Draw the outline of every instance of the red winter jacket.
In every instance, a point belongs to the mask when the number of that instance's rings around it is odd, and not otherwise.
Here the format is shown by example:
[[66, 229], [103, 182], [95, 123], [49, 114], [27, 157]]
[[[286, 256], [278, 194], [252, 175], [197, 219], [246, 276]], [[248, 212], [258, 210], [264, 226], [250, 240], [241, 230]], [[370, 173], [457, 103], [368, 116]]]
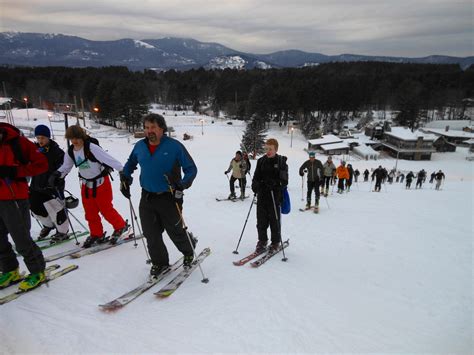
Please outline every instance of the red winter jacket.
[[[26, 177], [40, 174], [48, 170], [48, 162], [46, 157], [38, 151], [36, 145], [26, 138], [20, 135], [20, 131], [15, 127], [6, 123], [0, 123], [0, 130], [4, 134], [0, 144], [0, 166], [17, 166], [17, 177], [11, 180], [7, 178], [0, 178], [0, 200], [8, 200], [27, 199], [29, 195], [28, 185]], [[10, 141], [18, 136], [18, 142], [23, 158], [28, 163], [24, 164], [20, 163], [16, 158], [10, 143]]]

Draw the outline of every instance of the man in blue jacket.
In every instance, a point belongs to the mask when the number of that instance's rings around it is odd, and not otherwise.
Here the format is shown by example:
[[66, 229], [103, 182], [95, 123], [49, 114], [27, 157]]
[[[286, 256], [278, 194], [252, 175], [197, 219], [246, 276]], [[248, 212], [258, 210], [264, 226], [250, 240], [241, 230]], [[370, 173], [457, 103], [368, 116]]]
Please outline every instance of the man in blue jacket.
[[[183, 266], [189, 267], [193, 260], [194, 251], [193, 238], [188, 236], [181, 219], [181, 208], [183, 200], [183, 190], [190, 187], [197, 174], [197, 167], [185, 147], [178, 141], [166, 135], [167, 127], [165, 120], [161, 115], [151, 113], [144, 117], [144, 127], [146, 138], [137, 142], [127, 161], [121, 174], [121, 192], [126, 198], [130, 199], [130, 186], [132, 182], [132, 174], [139, 164], [141, 171], [139, 180], [142, 192], [139, 208], [139, 213], [144, 235], [146, 239], [152, 263], [151, 276], [157, 276], [169, 266], [169, 258], [167, 248], [163, 241], [162, 234], [165, 230], [177, 248], [184, 256]], [[184, 173], [181, 177], [181, 168]]]

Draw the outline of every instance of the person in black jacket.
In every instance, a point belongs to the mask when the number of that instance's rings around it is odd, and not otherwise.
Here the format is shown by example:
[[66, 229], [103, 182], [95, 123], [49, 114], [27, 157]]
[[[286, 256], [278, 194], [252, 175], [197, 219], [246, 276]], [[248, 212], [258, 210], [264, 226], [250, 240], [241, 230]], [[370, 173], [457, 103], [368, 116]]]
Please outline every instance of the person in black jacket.
[[406, 176], [406, 189], [410, 189], [411, 187], [412, 180], [413, 180], [415, 176], [413, 172], [411, 170]]
[[380, 192], [381, 190], [381, 186], [382, 182], [386, 176], [386, 170], [380, 166], [372, 172], [372, 181], [375, 177], [376, 182], [374, 191], [376, 192]]
[[368, 180], [369, 174], [370, 174], [368, 170], [369, 169], [366, 169], [363, 174], [364, 176], [364, 182], [367, 182]]
[[62, 165], [65, 153], [51, 137], [50, 129], [44, 125], [39, 125], [35, 128], [36, 144], [39, 151], [45, 155], [48, 161], [48, 171], [33, 177], [30, 184], [30, 196], [29, 198], [31, 211], [36, 219], [41, 223], [43, 227], [37, 239], [40, 240], [46, 238], [52, 230], [56, 229], [56, 233], [51, 238], [52, 243], [67, 239], [68, 230], [69, 228], [66, 213], [62, 202], [58, 198], [58, 193], [63, 197], [64, 186], [61, 186], [57, 191], [49, 187], [48, 181], [52, 173]]
[[425, 182], [426, 178], [426, 172], [423, 168], [422, 170], [418, 172], [417, 176], [417, 180], [415, 188], [417, 189], [420, 188], [420, 189], [422, 188], [422, 184]]
[[436, 185], [435, 189], [438, 190], [439, 190], [442, 182], [445, 178], [445, 174], [441, 171], [443, 170], [439, 170], [435, 175]]
[[315, 192], [315, 208], [317, 209], [319, 205], [320, 193], [320, 186], [322, 182], [323, 174], [323, 166], [320, 160], [315, 159], [315, 153], [310, 151], [309, 155], [309, 159], [302, 164], [299, 170], [299, 175], [303, 177], [306, 171], [307, 173], [307, 200], [306, 209], [309, 209], [311, 206], [311, 199], [313, 188]]
[[347, 167], [349, 173], [349, 177], [346, 181], [346, 184], [347, 192], [349, 192], [351, 187], [354, 175], [354, 171], [352, 165], [350, 164], [348, 164]]
[[277, 154], [278, 148], [278, 141], [275, 139], [268, 139], [265, 145], [266, 155], [258, 159], [257, 164], [252, 181], [252, 190], [257, 196], [257, 221], [258, 241], [256, 251], [259, 252], [265, 250], [268, 242], [267, 230], [270, 225], [271, 231], [271, 249], [277, 249], [281, 241], [281, 237], [280, 208], [283, 196], [282, 189], [288, 185], [288, 171], [287, 158]]

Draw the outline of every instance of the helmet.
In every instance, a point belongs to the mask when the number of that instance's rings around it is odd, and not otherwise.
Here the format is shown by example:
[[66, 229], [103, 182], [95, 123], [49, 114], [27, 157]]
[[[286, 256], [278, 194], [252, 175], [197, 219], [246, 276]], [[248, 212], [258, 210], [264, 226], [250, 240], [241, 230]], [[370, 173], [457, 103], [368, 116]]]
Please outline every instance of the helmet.
[[73, 209], [77, 207], [79, 203], [79, 199], [75, 197], [72, 195], [71, 195], [65, 198], [65, 205], [67, 209]]

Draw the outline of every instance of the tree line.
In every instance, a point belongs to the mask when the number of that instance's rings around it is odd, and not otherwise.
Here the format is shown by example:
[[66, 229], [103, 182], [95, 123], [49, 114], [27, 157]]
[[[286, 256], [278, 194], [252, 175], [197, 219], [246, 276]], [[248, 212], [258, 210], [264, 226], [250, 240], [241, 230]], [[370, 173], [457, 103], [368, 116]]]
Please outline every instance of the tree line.
[[463, 118], [468, 98], [474, 98], [474, 65], [464, 71], [457, 65], [409, 64], [378, 62], [354, 62], [350, 63], [329, 63], [311, 67], [262, 70], [237, 70], [233, 69], [213, 70], [195, 69], [181, 72], [173, 70], [162, 72], [151, 71], [133, 72], [124, 67], [86, 68], [51, 67], [0, 67], [0, 76], [6, 96], [15, 98], [17, 106], [24, 107], [23, 97], [28, 97], [28, 104], [37, 107], [51, 105], [58, 102], [82, 102], [88, 112], [97, 106], [99, 118], [112, 124], [123, 120], [129, 128], [138, 126], [142, 115], [147, 112], [149, 103], [158, 102], [179, 109], [186, 107], [198, 111], [212, 110], [216, 115], [223, 111], [228, 117], [256, 121], [263, 126], [271, 120], [285, 124], [290, 120], [299, 120], [304, 133], [308, 135], [323, 127], [327, 130], [338, 128], [347, 117], [358, 117], [361, 112], [390, 110], [399, 112], [397, 118], [400, 124], [413, 127], [430, 112], [448, 112], [451, 118]]

